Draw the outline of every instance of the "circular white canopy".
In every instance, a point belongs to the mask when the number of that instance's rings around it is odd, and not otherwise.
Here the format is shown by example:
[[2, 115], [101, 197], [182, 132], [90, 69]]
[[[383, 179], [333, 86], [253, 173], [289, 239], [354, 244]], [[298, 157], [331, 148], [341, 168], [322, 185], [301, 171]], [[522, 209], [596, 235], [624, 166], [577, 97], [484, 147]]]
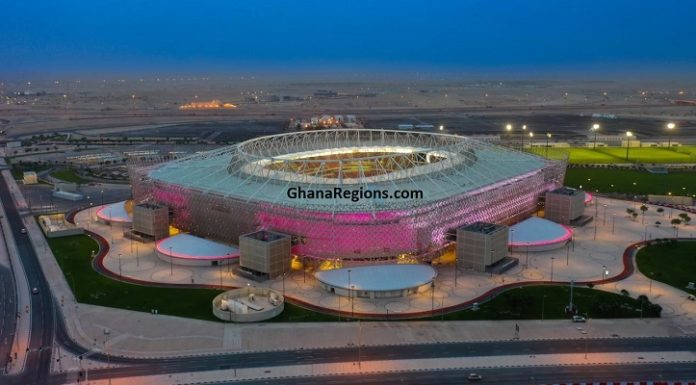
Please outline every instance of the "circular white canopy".
[[384, 291], [403, 290], [418, 287], [429, 283], [433, 281], [438, 274], [431, 266], [418, 264], [395, 264], [393, 265], [385, 265], [363, 266], [320, 271], [314, 275], [321, 282], [331, 286], [347, 290], [372, 291]]

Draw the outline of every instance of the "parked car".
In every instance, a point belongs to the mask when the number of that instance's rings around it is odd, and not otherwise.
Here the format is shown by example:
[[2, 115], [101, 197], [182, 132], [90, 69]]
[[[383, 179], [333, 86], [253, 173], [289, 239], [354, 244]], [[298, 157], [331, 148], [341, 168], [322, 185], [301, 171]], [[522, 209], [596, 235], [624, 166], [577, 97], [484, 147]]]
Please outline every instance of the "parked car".
[[575, 314], [572, 318], [572, 322], [581, 323], [582, 323], [586, 322], [586, 318], [582, 316], [576, 315]]
[[21, 228], [20, 233], [24, 234], [28, 233], [27, 232], [26, 228]]
[[38, 288], [34, 287], [33, 289], [32, 287], [32, 294], [38, 294], [39, 292]]

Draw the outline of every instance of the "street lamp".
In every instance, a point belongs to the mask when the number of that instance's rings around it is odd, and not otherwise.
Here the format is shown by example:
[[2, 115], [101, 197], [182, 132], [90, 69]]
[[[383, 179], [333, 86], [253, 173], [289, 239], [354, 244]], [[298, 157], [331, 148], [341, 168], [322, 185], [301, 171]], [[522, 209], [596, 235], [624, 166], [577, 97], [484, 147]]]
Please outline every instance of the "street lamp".
[[354, 318], [354, 296], [353, 294], [355, 290], [355, 285], [350, 285], [351, 295], [351, 318]]
[[119, 267], [119, 280], [122, 281], [122, 260], [121, 258], [122, 254], [120, 253], [118, 253]]
[[512, 136], [512, 132], [513, 128], [512, 124], [506, 124], [505, 129], [507, 133], [509, 144], [511, 148], [513, 145]]
[[668, 149], [671, 149], [671, 137], [672, 133], [676, 126], [675, 123], [671, 122], [669, 122], [666, 127], [667, 127], [668, 131]]
[[609, 272], [606, 266], [607, 265], [603, 265], [602, 278], [603, 280], [608, 276]]
[[633, 134], [631, 131], [627, 131], [626, 134], [627, 139], [626, 152], [626, 158], [624, 159], [628, 160], [629, 158], [630, 141]]
[[549, 145], [549, 141], [552, 135], [551, 133], [546, 133], [546, 146], [545, 155], [547, 159], [548, 157]]
[[524, 148], [524, 136], [526, 135], [523, 133], [526, 132], [527, 126], [523, 124], [522, 129], [525, 132], [523, 132], [521, 138], [522, 138], [521, 143], [521, 149], [523, 152]]
[[550, 281], [553, 282], [554, 265], [555, 257], [551, 257], [551, 268], [550, 277]]
[[600, 125], [596, 123], [594, 123], [591, 128], [591, 132], [592, 130], [594, 133], [594, 139], [593, 146], [593, 150], [596, 150], [597, 138], [597, 132], [600, 128]]
[[172, 246], [169, 247], [170, 253], [169, 252], [170, 267], [170, 276], [173, 276], [173, 261]]

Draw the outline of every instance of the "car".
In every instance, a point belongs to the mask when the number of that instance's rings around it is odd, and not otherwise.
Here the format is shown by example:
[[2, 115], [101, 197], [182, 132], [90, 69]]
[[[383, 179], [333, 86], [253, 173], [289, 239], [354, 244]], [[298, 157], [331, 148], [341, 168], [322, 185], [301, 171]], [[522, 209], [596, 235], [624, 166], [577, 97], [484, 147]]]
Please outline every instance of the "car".
[[582, 316], [576, 315], [575, 314], [572, 318], [572, 322], [581, 323], [582, 323], [586, 322], [586, 318]]
[[693, 295], [689, 295], [688, 294], [687, 299], [691, 301], [696, 301], [696, 297]]
[[482, 380], [483, 377], [480, 374], [476, 373], [469, 373], [467, 377], [467, 380], [472, 381], [478, 381]]
[[38, 294], [39, 292], [38, 288], [34, 287], [33, 289], [32, 287], [32, 294]]
[[21, 228], [20, 233], [24, 234], [28, 233], [27, 232], [26, 228]]

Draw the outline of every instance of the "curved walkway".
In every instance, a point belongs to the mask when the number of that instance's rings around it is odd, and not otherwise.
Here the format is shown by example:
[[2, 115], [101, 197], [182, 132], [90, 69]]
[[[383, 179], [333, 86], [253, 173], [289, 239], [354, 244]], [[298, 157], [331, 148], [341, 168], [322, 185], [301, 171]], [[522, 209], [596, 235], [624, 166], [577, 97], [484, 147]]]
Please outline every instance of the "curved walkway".
[[[178, 288], [195, 288], [218, 289], [222, 288], [226, 290], [239, 288], [239, 286], [202, 284], [179, 284], [155, 282], [137, 279], [126, 276], [119, 277], [119, 275], [104, 266], [104, 260], [108, 253], [109, 247], [108, 241], [97, 233], [84, 231], [99, 243], [100, 250], [92, 262], [93, 268], [101, 274], [115, 280], [120, 280], [130, 283], [144, 286]], [[340, 311], [316, 305], [290, 296], [286, 296], [286, 301], [304, 308], [326, 314], [363, 319], [413, 319], [429, 317], [433, 315], [432, 311], [413, 312], [405, 314], [395, 313], [388, 315], [381, 313], [358, 313], [347, 311]], [[502, 285], [488, 291], [474, 298], [457, 305], [437, 309], [437, 314], [443, 313], [447, 314], [471, 308], [476, 303], [484, 303], [507, 291], [515, 288], [545, 285], [566, 286], [571, 283], [567, 281], [551, 281], [540, 280], [511, 283]], [[634, 253], [649, 242], [643, 241], [631, 245], [624, 250], [623, 257], [624, 270], [619, 274], [605, 279], [573, 282], [578, 286], [602, 285], [620, 281], [632, 275], [635, 271], [634, 258]]]

